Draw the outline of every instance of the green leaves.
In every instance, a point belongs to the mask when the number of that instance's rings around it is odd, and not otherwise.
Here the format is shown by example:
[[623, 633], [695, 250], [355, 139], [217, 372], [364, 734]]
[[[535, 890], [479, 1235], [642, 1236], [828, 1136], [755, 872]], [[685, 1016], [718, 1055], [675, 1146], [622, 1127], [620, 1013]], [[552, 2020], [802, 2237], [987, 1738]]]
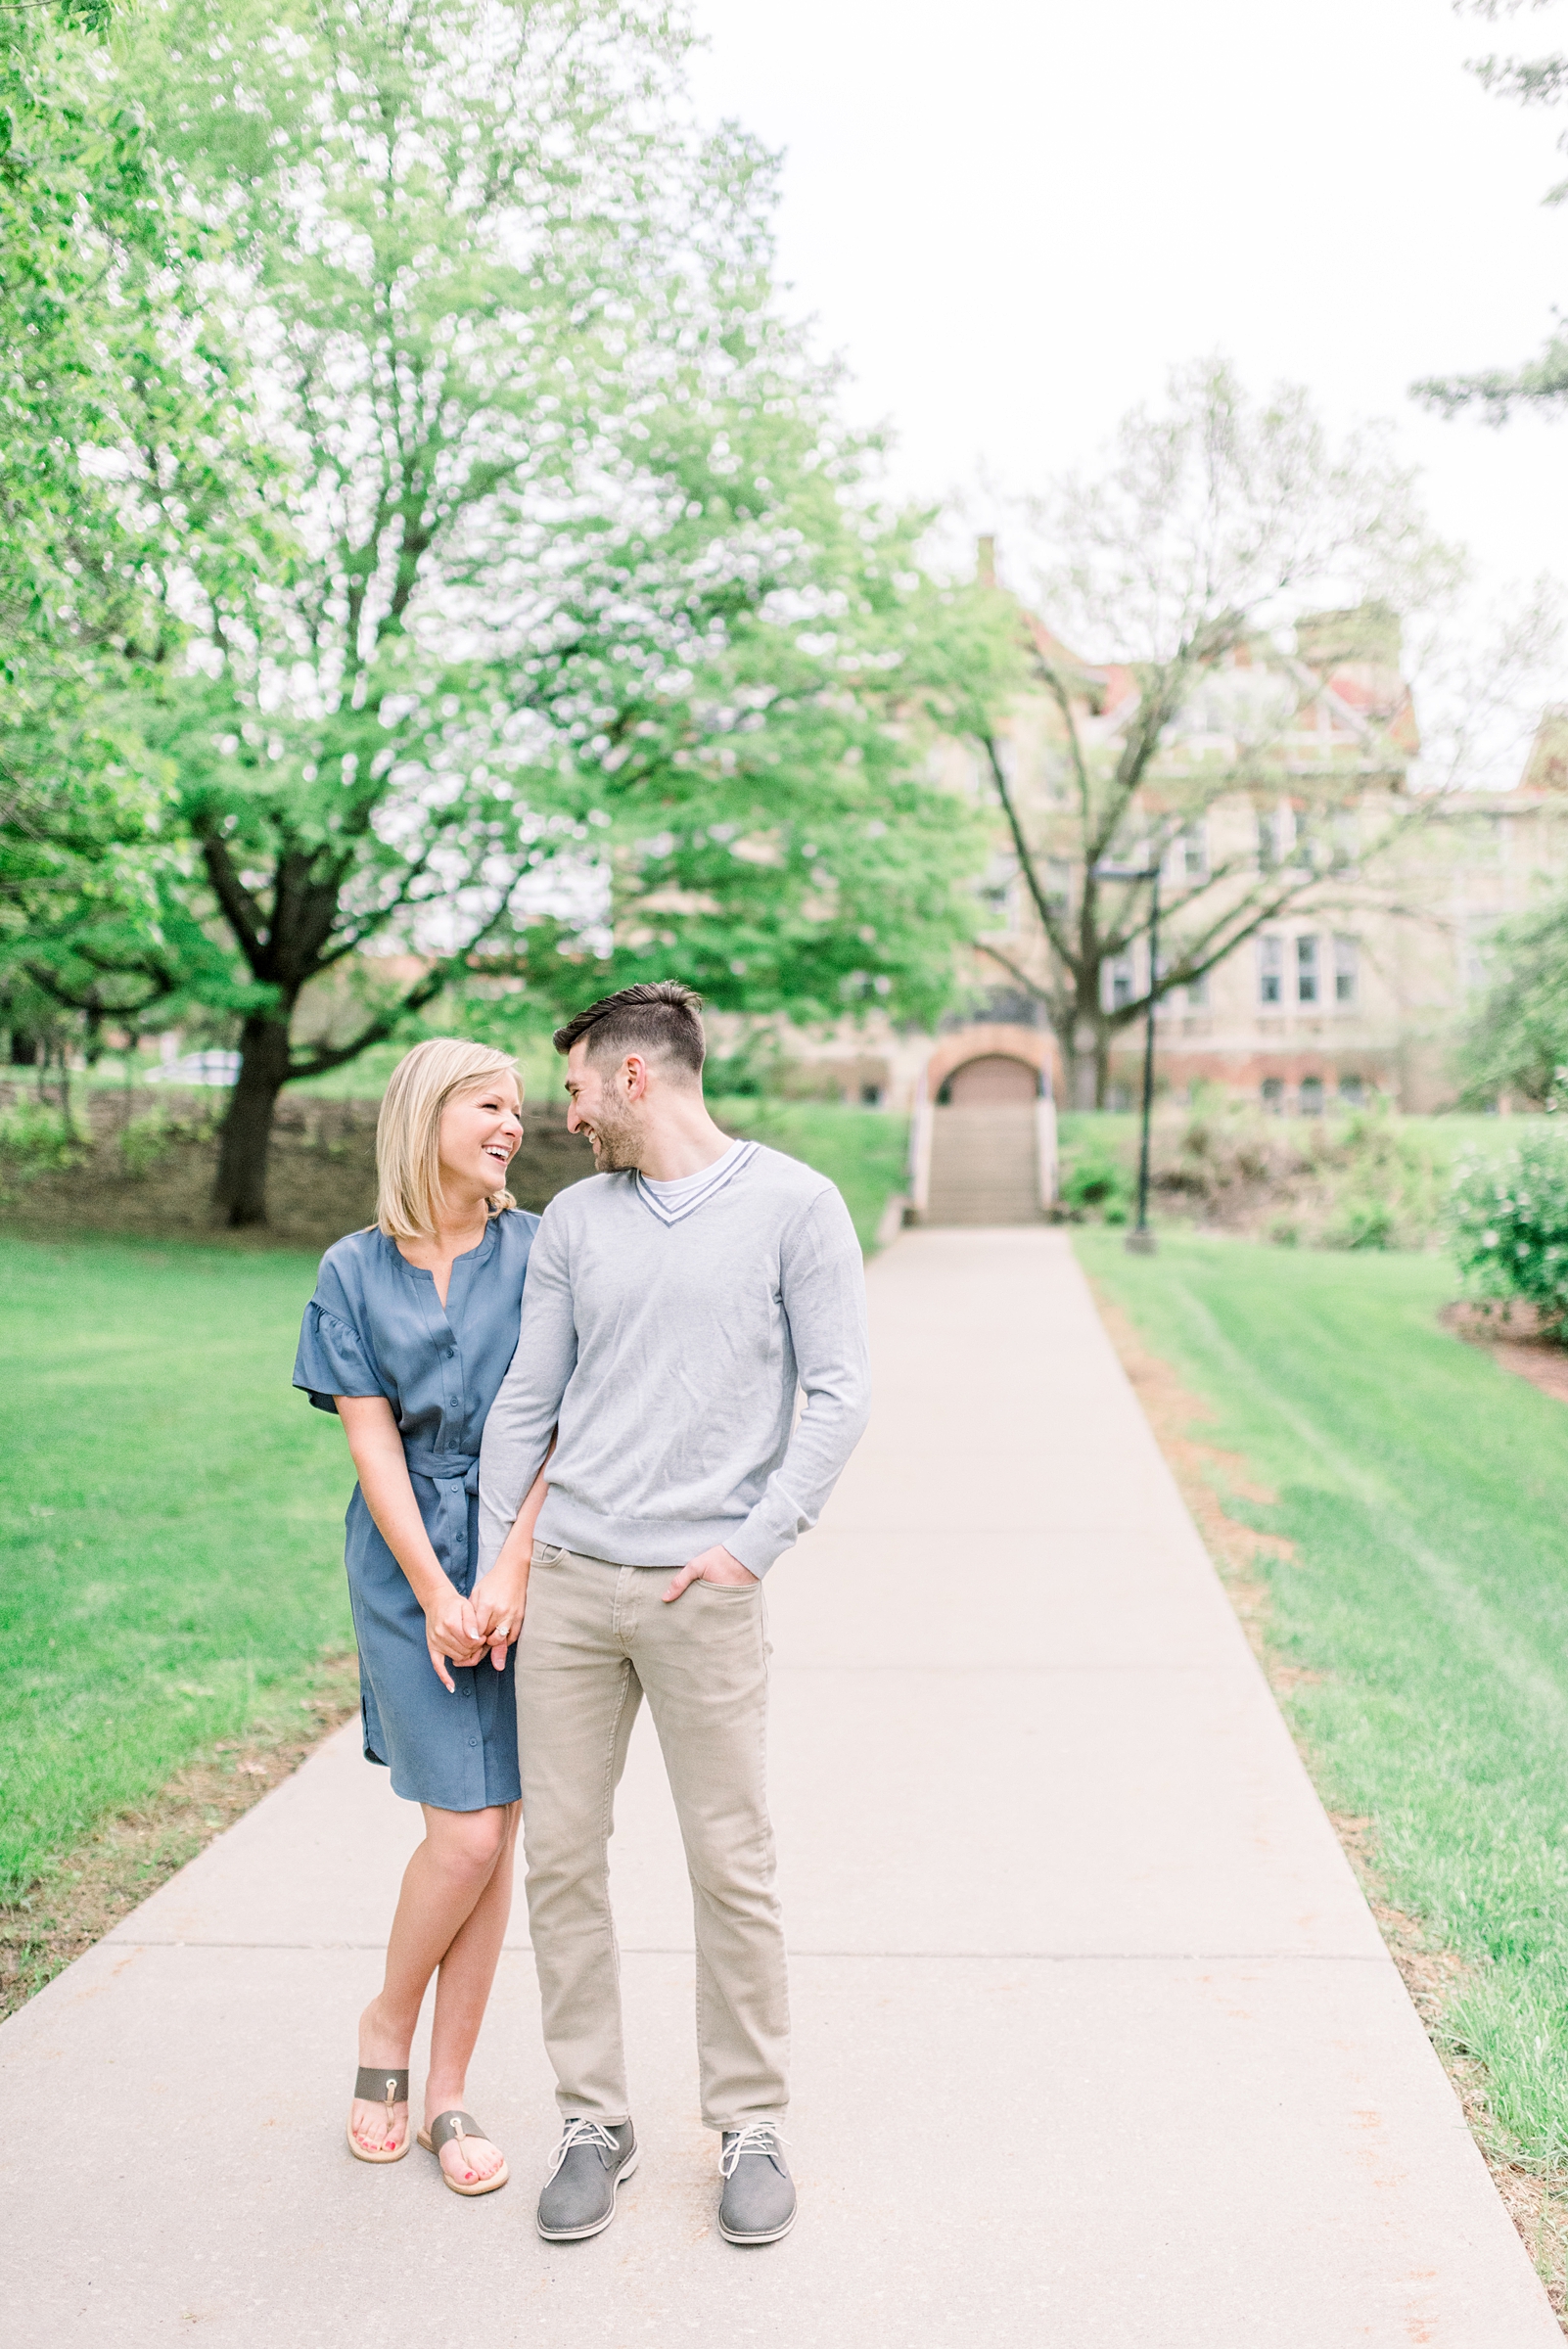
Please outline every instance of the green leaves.
[[1523, 1302], [1536, 1310], [1545, 1328], [1568, 1334], [1568, 1132], [1549, 1130], [1530, 1137], [1499, 1161], [1477, 1162], [1461, 1170], [1455, 1183], [1452, 1207], [1453, 1250], [1462, 1272], [1478, 1295], [1506, 1303]]
[[1461, 1046], [1460, 1061], [1464, 1097], [1471, 1106], [1491, 1105], [1501, 1094], [1516, 1094], [1533, 1106], [1552, 1106], [1562, 1091], [1568, 1061], [1568, 909], [1557, 899], [1499, 927], [1491, 941], [1491, 982], [1472, 1005]]
[[[102, 500], [120, 597], [125, 742], [141, 798], [115, 838], [126, 887], [100, 905], [82, 859], [28, 930], [26, 970], [65, 1002], [204, 1010], [242, 1031], [242, 1093], [264, 1059], [268, 1085], [347, 1061], [445, 991], [517, 987], [550, 1012], [635, 976], [678, 970], [723, 1006], [828, 1021], [872, 1008], [932, 1020], [950, 993], [982, 846], [975, 813], [930, 778], [932, 743], [961, 698], [971, 656], [996, 662], [994, 614], [923, 578], [913, 550], [926, 518], [881, 514], [870, 491], [874, 449], [839, 428], [829, 381], [771, 304], [772, 161], [740, 132], [698, 127], [680, 80], [688, 35], [664, 9], [594, 0], [170, 0], [123, 27], [116, 102], [141, 142], [161, 267], [119, 264], [143, 306], [81, 363], [103, 417], [104, 467], [73, 470]], [[114, 698], [96, 670], [83, 687], [96, 710]]]

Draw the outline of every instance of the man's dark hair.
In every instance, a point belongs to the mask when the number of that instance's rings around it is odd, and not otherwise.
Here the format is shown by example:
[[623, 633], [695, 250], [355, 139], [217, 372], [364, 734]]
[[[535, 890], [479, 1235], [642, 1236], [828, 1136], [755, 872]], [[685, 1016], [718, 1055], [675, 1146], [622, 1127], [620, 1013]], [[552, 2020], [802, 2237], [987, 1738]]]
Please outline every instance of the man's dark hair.
[[596, 1061], [622, 1058], [633, 1051], [648, 1059], [669, 1059], [700, 1077], [707, 1047], [701, 1019], [702, 997], [678, 981], [664, 981], [632, 985], [584, 1008], [553, 1034], [554, 1048], [564, 1055], [585, 1038], [589, 1056]]

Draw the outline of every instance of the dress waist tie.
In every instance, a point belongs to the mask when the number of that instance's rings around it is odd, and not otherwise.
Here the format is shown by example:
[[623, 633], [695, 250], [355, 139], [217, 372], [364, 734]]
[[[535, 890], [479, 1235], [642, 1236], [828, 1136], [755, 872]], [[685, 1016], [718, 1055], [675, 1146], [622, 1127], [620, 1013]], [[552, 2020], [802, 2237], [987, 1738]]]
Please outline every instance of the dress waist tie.
[[457, 1585], [470, 1566], [468, 1497], [479, 1494], [479, 1455], [460, 1452], [438, 1452], [422, 1446], [404, 1443], [405, 1458], [410, 1474], [425, 1477], [437, 1487], [439, 1538], [436, 1546], [450, 1579]]

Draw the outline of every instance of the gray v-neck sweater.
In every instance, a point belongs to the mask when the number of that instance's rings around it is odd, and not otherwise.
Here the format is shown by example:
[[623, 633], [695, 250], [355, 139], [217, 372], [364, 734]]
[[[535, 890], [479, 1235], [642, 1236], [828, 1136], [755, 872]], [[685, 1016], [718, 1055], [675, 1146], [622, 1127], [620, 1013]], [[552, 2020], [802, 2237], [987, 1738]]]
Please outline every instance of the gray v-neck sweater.
[[596, 1175], [560, 1192], [546, 1210], [530, 1254], [517, 1352], [484, 1426], [480, 1474], [480, 1571], [491, 1565], [559, 1428], [537, 1539], [621, 1564], [674, 1567], [718, 1543], [759, 1576], [816, 1520], [867, 1421], [869, 1385], [863, 1264], [852, 1222], [836, 1187], [812, 1170], [769, 1148], [753, 1148], [733, 1174], [675, 1221], [664, 1221], [631, 1173]]

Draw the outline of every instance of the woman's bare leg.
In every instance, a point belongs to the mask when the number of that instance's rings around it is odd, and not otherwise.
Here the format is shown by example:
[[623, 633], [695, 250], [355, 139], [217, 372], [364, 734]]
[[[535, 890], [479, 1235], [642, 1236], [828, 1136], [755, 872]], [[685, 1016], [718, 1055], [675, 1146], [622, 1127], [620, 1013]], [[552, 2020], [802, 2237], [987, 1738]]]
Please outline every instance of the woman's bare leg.
[[[442, 2111], [463, 2108], [468, 2065], [486, 2010], [512, 1904], [515, 1845], [522, 1805], [513, 1805], [488, 1881], [444, 1955], [438, 1966], [426, 2098], [425, 2126]], [[502, 2155], [486, 2140], [466, 2140], [467, 2162], [455, 2143], [442, 2149], [441, 2160], [454, 2176], [487, 2178], [500, 2166]]]
[[[516, 1805], [459, 1814], [425, 1805], [426, 1836], [408, 1863], [389, 1942], [383, 1989], [361, 2015], [358, 2057], [362, 2064], [405, 2067], [427, 1985], [484, 1895], [501, 1856], [510, 1853]], [[384, 2104], [355, 2099], [351, 2123], [356, 2140], [367, 2151], [401, 2143], [408, 2126], [406, 2105], [397, 2106], [389, 2132]]]

